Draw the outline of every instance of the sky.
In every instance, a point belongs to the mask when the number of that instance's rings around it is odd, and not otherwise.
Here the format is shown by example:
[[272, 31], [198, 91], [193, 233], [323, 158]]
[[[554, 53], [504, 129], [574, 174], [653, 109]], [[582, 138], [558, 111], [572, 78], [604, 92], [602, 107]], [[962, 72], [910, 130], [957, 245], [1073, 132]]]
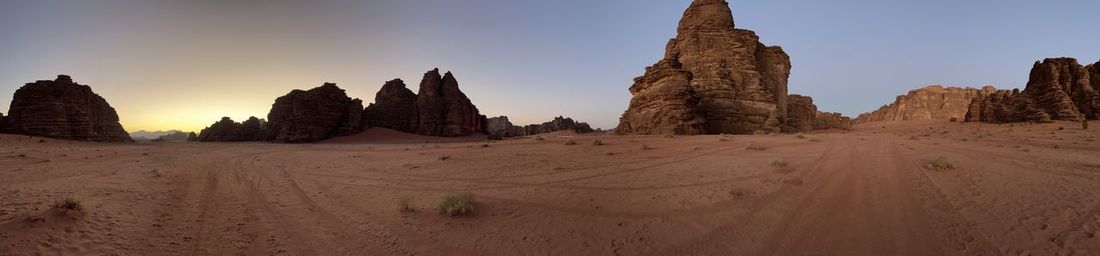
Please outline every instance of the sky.
[[[251, 116], [265, 117], [275, 98], [295, 89], [308, 89], [333, 81], [354, 97], [369, 103], [385, 81], [402, 77], [414, 92], [423, 73], [434, 68], [452, 71], [471, 100], [487, 116], [507, 115], [516, 124], [540, 123], [562, 115], [591, 123], [594, 127], [613, 128], [629, 102], [631, 80], [663, 56], [666, 43], [675, 35], [677, 23], [691, 0], [562, 0], [532, 1], [510, 0], [388, 0], [345, 1], [141, 0], [0, 0], [0, 112], [7, 113], [13, 92], [28, 82], [53, 79], [59, 74], [71, 75], [78, 83], [89, 85], [115, 107], [127, 131], [180, 129], [196, 131], [226, 116], [239, 121]], [[850, 115], [871, 111], [911, 89], [931, 84], [1017, 88], [1024, 85], [1033, 62], [1050, 57], [1076, 57], [1083, 63], [1100, 62], [1099, 0], [1018, 1], [1014, 0], [830, 0], [732, 0], [736, 26], [756, 31], [766, 45], [781, 45], [791, 57], [790, 92], [812, 96], [820, 109]]]

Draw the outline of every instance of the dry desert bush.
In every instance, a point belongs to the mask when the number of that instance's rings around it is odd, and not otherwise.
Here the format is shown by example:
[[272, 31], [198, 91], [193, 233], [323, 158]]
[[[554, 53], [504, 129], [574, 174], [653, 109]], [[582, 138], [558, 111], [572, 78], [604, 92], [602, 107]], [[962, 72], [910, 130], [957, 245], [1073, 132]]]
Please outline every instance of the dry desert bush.
[[955, 169], [955, 165], [954, 161], [944, 156], [941, 156], [927, 166], [930, 169], [940, 171], [946, 171]]
[[444, 194], [441, 200], [437, 205], [436, 209], [439, 214], [450, 216], [463, 215], [468, 215], [473, 213], [474, 209], [472, 199], [472, 195], [468, 192], [449, 192]]
[[761, 151], [766, 150], [767, 148], [755, 142], [750, 142], [745, 148], [746, 150]]

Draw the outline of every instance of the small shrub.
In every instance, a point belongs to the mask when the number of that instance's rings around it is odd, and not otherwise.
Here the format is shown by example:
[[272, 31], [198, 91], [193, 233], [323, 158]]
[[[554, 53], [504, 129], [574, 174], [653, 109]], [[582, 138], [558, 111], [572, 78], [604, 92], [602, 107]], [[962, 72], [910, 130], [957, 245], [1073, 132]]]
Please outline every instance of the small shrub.
[[946, 171], [955, 169], [955, 162], [946, 157], [942, 156], [938, 158], [932, 163], [928, 165], [929, 169], [940, 171]]
[[400, 211], [403, 212], [415, 212], [416, 210], [414, 205], [413, 198], [411, 197], [405, 196], [407, 197], [401, 197], [398, 202], [398, 206]]
[[725, 142], [730, 140], [724, 137], [720, 138], [719, 141]]
[[481, 147], [484, 148], [490, 147], [490, 145], [486, 144], [482, 144]]
[[576, 145], [577, 143], [573, 140], [567, 140], [565, 143], [565, 145]]
[[915, 135], [912, 136], [911, 135], [909, 139], [912, 140], [919, 140], [919, 137]]
[[672, 134], [666, 134], [662, 137], [667, 138], [673, 138], [676, 137]]
[[538, 141], [542, 141], [546, 139], [540, 136], [536, 136], [534, 139]]
[[474, 208], [471, 194], [467, 192], [449, 192], [444, 194], [441, 200], [437, 205], [436, 209], [439, 214], [450, 216], [473, 214]]
[[1065, 130], [1065, 128], [1063, 127], [1058, 127], [1058, 130], [1062, 131], [1060, 130]]
[[601, 146], [606, 144], [601, 140], [597, 139], [593, 141], [593, 145], [597, 146]]
[[755, 131], [754, 131], [753, 135], [767, 135], [768, 133], [766, 131], [762, 130], [757, 130]]
[[441, 161], [445, 161], [448, 160], [452, 158], [451, 156], [443, 156], [439, 157], [440, 162]]
[[1082, 128], [1084, 130], [1088, 130], [1088, 120], [1086, 119], [1081, 122]]
[[70, 195], [67, 194], [60, 199], [54, 202], [52, 208], [59, 210], [63, 213], [75, 212], [79, 212], [83, 210], [83, 207], [80, 201]]
[[801, 139], [805, 139], [806, 137], [806, 136], [802, 134], [798, 134], [797, 136], [796, 134], [796, 138]]
[[766, 147], [763, 146], [755, 142], [750, 142], [745, 148], [746, 150], [761, 151], [766, 150]]
[[768, 164], [771, 166], [778, 167], [783, 167], [787, 166], [787, 164], [783, 158], [774, 158], [776, 159], [771, 159]]
[[641, 147], [642, 150], [651, 150], [655, 148], [648, 146], [650, 145], [644, 144]]
[[821, 142], [823, 141], [819, 138], [810, 138], [809, 141], [814, 142]]

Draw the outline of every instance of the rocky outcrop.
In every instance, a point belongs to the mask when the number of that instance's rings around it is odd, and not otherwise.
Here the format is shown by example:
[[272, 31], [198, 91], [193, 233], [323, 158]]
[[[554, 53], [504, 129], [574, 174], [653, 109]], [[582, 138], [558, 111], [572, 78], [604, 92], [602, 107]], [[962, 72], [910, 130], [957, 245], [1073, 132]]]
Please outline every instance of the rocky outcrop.
[[362, 130], [363, 105], [361, 100], [349, 98], [344, 91], [332, 83], [326, 83], [321, 86], [307, 91], [295, 90], [284, 96], [277, 98], [268, 115], [268, 119], [272, 142], [295, 143], [313, 142], [335, 137], [356, 134]]
[[5, 118], [3, 114], [4, 113], [0, 113], [0, 131], [1, 133], [4, 129], [6, 119]]
[[839, 113], [825, 112], [817, 112], [814, 124], [814, 130], [841, 129], [848, 130], [852, 129], [852, 119], [843, 115]]
[[820, 112], [811, 97], [794, 94], [788, 96], [786, 121], [783, 132], [802, 132], [814, 130], [841, 129], [851, 129], [851, 118], [846, 117], [839, 113], [832, 113]]
[[385, 83], [386, 84], [376, 93], [375, 102], [369, 105], [364, 112], [363, 120], [367, 127], [382, 127], [404, 132], [409, 133], [415, 133], [419, 132], [419, 119], [417, 95], [407, 88], [404, 82], [400, 79], [396, 79]]
[[905, 95], [898, 96], [894, 102], [884, 106], [873, 112], [861, 114], [854, 122], [861, 123], [884, 121], [915, 121], [963, 119], [967, 114], [971, 101], [980, 94], [980, 91], [992, 91], [994, 87], [988, 86], [982, 89], [953, 87], [946, 87], [939, 85], [933, 85], [910, 91]]
[[1026, 88], [1022, 91], [1014, 90], [985, 91], [972, 100], [966, 117], [967, 121], [998, 123], [1021, 122], [1048, 122], [1054, 120], [1072, 121], [1093, 120], [1100, 118], [1100, 93], [1096, 89], [1100, 84], [1093, 84], [1091, 74], [1095, 67], [1086, 68], [1072, 58], [1054, 58], [1034, 63]]
[[512, 137], [526, 136], [527, 134], [526, 129], [521, 126], [517, 126], [510, 122], [507, 116], [502, 116], [498, 117], [487, 118], [485, 132], [490, 138], [497, 139]]
[[157, 137], [157, 138], [150, 140], [153, 142], [183, 142], [190, 141], [190, 137], [197, 136], [193, 133], [187, 133], [180, 131], [172, 131], [170, 133], [163, 135]]
[[191, 140], [203, 142], [233, 142], [256, 141], [263, 141], [270, 140], [270, 134], [266, 129], [267, 124], [264, 120], [255, 117], [251, 117], [243, 123], [234, 122], [230, 117], [223, 117], [221, 120], [202, 130], [198, 136]]
[[811, 97], [794, 94], [788, 96], [787, 105], [787, 116], [783, 132], [794, 132], [814, 130], [815, 128], [817, 118], [818, 110]]
[[89, 86], [75, 83], [69, 76], [59, 75], [55, 81], [43, 80], [29, 83], [16, 91], [9, 109], [9, 116], [5, 118], [2, 132], [82, 141], [117, 142], [128, 142], [133, 141], [120, 124], [118, 115], [105, 99], [94, 93]]
[[420, 86], [417, 102], [419, 116], [418, 129], [420, 134], [435, 136], [462, 136], [482, 132], [486, 119], [459, 88], [458, 83], [452, 73], [448, 72], [441, 77], [437, 68], [425, 74]]
[[751, 133], [759, 130], [778, 131], [784, 126], [787, 112], [787, 83], [791, 67], [788, 55], [778, 46], [769, 47], [762, 44], [755, 32], [736, 28], [727, 2], [723, 0], [695, 0], [687, 10], [680, 22], [677, 36], [668, 43], [664, 59], [646, 70], [646, 74], [636, 79], [631, 91], [633, 98], [627, 111], [623, 114], [616, 132], [622, 134], [661, 134], [666, 133], [685, 134]]
[[517, 126], [512, 124], [505, 115], [500, 117], [488, 118], [485, 132], [492, 138], [501, 138], [526, 136], [561, 131], [572, 131], [578, 133], [590, 133], [595, 131], [589, 124], [582, 122], [578, 122], [570, 118], [559, 116], [548, 122], [523, 126]]

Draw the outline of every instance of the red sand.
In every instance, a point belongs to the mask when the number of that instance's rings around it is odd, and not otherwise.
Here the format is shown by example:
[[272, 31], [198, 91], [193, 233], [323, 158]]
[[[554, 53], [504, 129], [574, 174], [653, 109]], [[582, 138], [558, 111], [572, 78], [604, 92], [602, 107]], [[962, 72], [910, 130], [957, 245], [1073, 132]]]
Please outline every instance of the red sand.
[[[593, 146], [594, 135], [551, 135], [494, 142], [423, 143], [442, 140], [375, 130], [359, 136], [306, 145], [244, 143], [92, 144], [0, 134], [0, 254], [219, 255], [716, 255], [1089, 255], [1100, 251], [1100, 143], [1095, 142], [1100, 130], [1081, 130], [1079, 124], [1003, 125], [912, 122], [864, 124], [849, 133], [761, 136], [598, 136], [607, 145]], [[474, 194], [476, 210], [473, 216], [445, 217], [432, 210], [444, 191], [468, 191]], [[80, 200], [84, 210], [61, 216], [49, 206], [67, 193]], [[933, 171], [925, 166], [942, 156], [953, 160], [955, 170]], [[400, 213], [397, 201], [410, 196], [418, 212]], [[768, 148], [760, 152], [744, 149], [751, 142]], [[768, 161], [781, 157], [788, 166], [770, 166]]]

